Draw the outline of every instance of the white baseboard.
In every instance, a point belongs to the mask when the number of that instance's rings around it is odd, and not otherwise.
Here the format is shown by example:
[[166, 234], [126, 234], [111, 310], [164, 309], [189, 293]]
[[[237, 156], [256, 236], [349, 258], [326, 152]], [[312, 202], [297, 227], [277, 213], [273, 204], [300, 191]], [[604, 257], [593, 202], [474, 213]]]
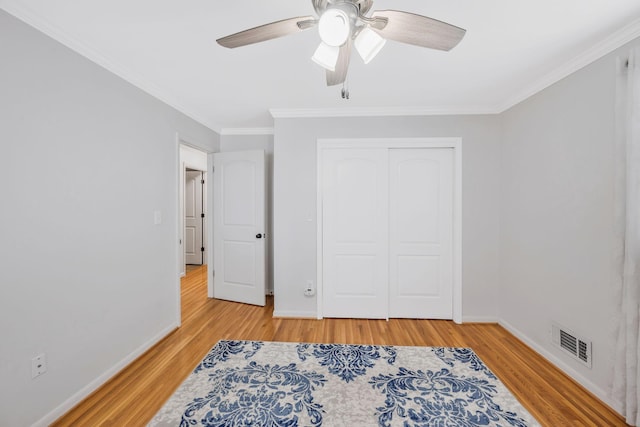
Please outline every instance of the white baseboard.
[[[273, 317], [278, 318], [302, 318], [317, 319], [317, 315], [316, 312], [296, 311], [273, 311]], [[463, 323], [493, 323], [497, 324], [501, 322], [497, 317], [477, 316], [464, 316], [463, 319]]]
[[512, 334], [522, 341], [551, 363], [610, 407], [620, 415], [623, 411], [623, 407], [622, 402], [614, 401], [607, 392], [594, 384], [563, 361], [543, 347], [532, 340], [512, 325], [500, 318], [499, 324]]
[[143, 354], [177, 328], [178, 324], [172, 324], [163, 330], [153, 338], [145, 343], [127, 356], [111, 368], [92, 381], [48, 414], [32, 425], [32, 427], [45, 427], [51, 424], [112, 378], [114, 376]]
[[273, 316], [275, 318], [298, 318], [313, 319], [317, 319], [317, 315], [316, 312], [300, 311], [275, 311], [274, 309]]
[[479, 316], [463, 316], [463, 324], [466, 323], [495, 323], [495, 324], [499, 323], [499, 319], [495, 317]]

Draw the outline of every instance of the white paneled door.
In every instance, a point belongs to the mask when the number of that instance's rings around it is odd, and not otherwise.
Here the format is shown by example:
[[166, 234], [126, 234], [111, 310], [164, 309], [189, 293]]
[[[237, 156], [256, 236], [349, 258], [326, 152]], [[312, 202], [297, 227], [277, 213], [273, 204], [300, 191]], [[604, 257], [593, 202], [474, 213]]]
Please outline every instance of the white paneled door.
[[203, 242], [204, 223], [203, 196], [203, 172], [190, 170], [185, 172], [184, 207], [185, 216], [184, 221], [185, 228], [184, 232], [185, 264], [201, 265], [204, 261]]
[[453, 149], [441, 148], [419, 148], [415, 149], [390, 149], [389, 154], [389, 228], [389, 317], [444, 319], [452, 319], [453, 309]]
[[321, 166], [322, 228], [322, 312], [324, 317], [374, 318], [418, 318], [451, 319], [453, 315], [453, 148], [331, 148], [322, 150]]
[[265, 258], [265, 176], [265, 160], [263, 151], [240, 151], [214, 154], [213, 196], [214, 222], [213, 238], [214, 242], [214, 298], [264, 306], [266, 293], [265, 284], [266, 269]]
[[388, 165], [386, 149], [338, 149], [325, 151], [323, 159], [323, 303], [325, 317], [387, 318], [387, 258], [388, 186], [387, 173]]

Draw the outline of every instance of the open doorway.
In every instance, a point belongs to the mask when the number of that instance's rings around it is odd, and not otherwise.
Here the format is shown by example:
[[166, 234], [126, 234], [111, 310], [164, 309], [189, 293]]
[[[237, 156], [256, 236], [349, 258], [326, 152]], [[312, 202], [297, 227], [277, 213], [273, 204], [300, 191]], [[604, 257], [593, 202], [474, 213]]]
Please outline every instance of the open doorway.
[[180, 143], [180, 181], [179, 202], [180, 208], [179, 217], [180, 243], [181, 247], [179, 259], [181, 277], [186, 274], [186, 264], [202, 265], [207, 263], [207, 224], [208, 220], [207, 213], [207, 172], [208, 158], [207, 153], [191, 146]]
[[209, 160], [206, 152], [190, 145], [179, 139], [179, 186], [178, 239], [179, 243], [178, 256], [178, 269], [180, 277], [180, 283], [178, 289], [180, 305], [179, 323], [185, 320], [184, 304], [193, 305], [194, 301], [189, 302], [184, 300], [184, 288], [186, 282], [191, 289], [197, 281], [197, 287], [203, 287], [188, 294], [193, 295], [200, 295], [198, 303], [205, 302], [209, 293], [208, 255], [210, 220], [208, 213], [209, 205], [207, 174]]

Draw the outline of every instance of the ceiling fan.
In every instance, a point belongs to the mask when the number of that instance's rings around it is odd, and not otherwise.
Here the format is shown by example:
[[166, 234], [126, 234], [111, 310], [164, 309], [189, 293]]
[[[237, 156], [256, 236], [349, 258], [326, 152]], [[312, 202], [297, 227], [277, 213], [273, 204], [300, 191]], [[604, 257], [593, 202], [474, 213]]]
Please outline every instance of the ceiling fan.
[[458, 44], [465, 34], [466, 30], [428, 17], [407, 12], [392, 10], [381, 10], [370, 12], [374, 0], [311, 0], [318, 18], [311, 16], [300, 16], [270, 23], [249, 29], [218, 39], [216, 43], [228, 48], [234, 48], [265, 41], [292, 34], [317, 26], [321, 42], [311, 59], [326, 69], [327, 86], [337, 85], [345, 82], [350, 60], [351, 52], [354, 46], [366, 64], [371, 61], [384, 45], [387, 39], [428, 48], [449, 51]]

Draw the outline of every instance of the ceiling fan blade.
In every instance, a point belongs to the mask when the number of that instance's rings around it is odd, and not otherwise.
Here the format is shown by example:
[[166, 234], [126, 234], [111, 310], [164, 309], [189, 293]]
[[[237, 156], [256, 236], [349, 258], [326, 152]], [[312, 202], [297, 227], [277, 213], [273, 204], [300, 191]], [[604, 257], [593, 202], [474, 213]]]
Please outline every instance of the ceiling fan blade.
[[340, 49], [338, 59], [336, 64], [335, 71], [326, 70], [326, 74], [327, 86], [334, 86], [345, 82], [349, 66], [352, 48], [352, 42], [350, 38]]
[[466, 33], [466, 30], [444, 22], [420, 15], [407, 12], [392, 10], [373, 11], [372, 18], [380, 17], [389, 19], [387, 25], [381, 29], [373, 27], [371, 28], [384, 38], [404, 43], [440, 50], [449, 51], [459, 43]]
[[302, 31], [311, 27], [316, 20], [311, 16], [305, 16], [301, 17], [296, 17], [270, 23], [242, 31], [216, 40], [219, 45], [229, 48], [234, 48], [265, 41], [295, 33]]

